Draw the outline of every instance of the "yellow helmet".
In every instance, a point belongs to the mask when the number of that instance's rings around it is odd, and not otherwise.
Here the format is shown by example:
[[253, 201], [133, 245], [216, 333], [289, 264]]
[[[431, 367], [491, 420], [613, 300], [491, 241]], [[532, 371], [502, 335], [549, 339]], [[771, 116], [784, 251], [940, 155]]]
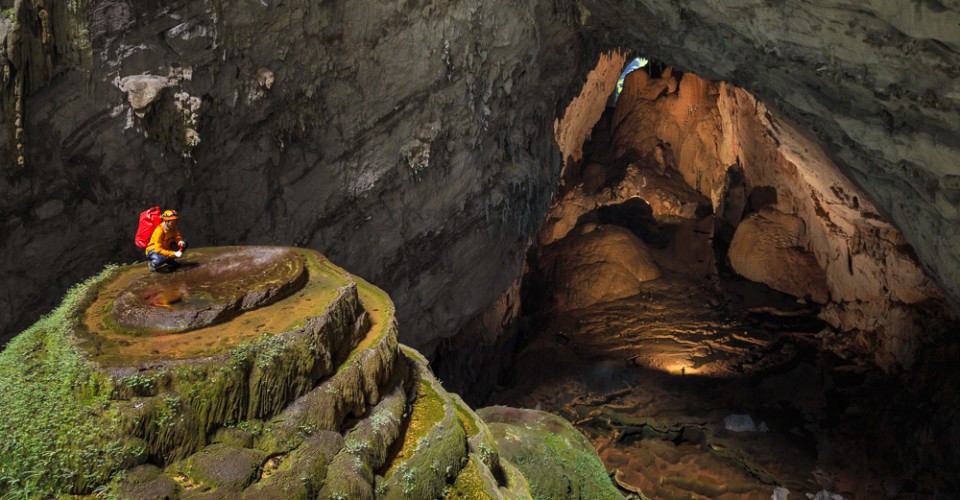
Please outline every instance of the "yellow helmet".
[[167, 210], [162, 213], [161, 218], [164, 221], [174, 220], [178, 220], [180, 218], [175, 210]]

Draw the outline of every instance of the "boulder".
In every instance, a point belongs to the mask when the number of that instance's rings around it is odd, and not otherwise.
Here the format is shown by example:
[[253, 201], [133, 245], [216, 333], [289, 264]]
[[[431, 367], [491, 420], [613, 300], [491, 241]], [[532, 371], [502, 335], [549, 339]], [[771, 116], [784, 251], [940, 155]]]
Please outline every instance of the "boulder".
[[613, 486], [592, 444], [568, 422], [560, 417], [543, 411], [496, 406], [479, 409], [477, 413], [487, 424], [493, 434], [502, 456], [517, 466], [527, 479], [534, 498], [569, 498], [618, 499], [623, 497]]
[[601, 226], [587, 225], [575, 230], [567, 237], [546, 249], [540, 263], [541, 271], [552, 282], [554, 289], [554, 306], [559, 310], [569, 310], [583, 308], [595, 304], [632, 296], [638, 293], [641, 282], [658, 278], [661, 272], [643, 241], [628, 230], [618, 226], [610, 225]]
[[752, 213], [739, 224], [729, 249], [728, 256], [731, 267], [740, 275], [748, 279], [765, 284], [776, 290], [801, 298], [808, 297], [818, 303], [826, 303], [829, 298], [825, 275], [813, 255], [803, 247], [805, 226], [799, 217], [770, 209]]

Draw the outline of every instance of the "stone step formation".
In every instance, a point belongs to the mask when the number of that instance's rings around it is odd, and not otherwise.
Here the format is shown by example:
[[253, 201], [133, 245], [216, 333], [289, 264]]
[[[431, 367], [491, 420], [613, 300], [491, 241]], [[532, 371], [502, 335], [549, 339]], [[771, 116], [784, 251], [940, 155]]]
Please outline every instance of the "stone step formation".
[[97, 493], [125, 498], [620, 498], [590, 443], [563, 419], [543, 412], [500, 407], [475, 412], [456, 395], [445, 391], [417, 350], [399, 344], [394, 307], [386, 293], [307, 249], [266, 247], [227, 247], [191, 250], [175, 273], [149, 273], [146, 264], [112, 267], [72, 290], [58, 309], [13, 340], [0, 356], [0, 492], [28, 494]]

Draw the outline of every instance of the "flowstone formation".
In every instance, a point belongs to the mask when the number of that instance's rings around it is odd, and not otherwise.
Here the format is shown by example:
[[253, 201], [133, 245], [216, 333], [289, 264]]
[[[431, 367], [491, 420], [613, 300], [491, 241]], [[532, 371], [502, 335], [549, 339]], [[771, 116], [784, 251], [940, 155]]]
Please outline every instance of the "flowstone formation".
[[[59, 308], [12, 341], [0, 357], [0, 493], [35, 495], [99, 493], [127, 498], [499, 498], [562, 497], [572, 495], [567, 478], [577, 478], [577, 487], [595, 499], [619, 496], [589, 442], [563, 420], [538, 411], [489, 409], [496, 423], [488, 424], [456, 395], [445, 392], [419, 352], [398, 344], [394, 305], [383, 291], [331, 264], [324, 256], [312, 250], [270, 247], [229, 247], [191, 250], [178, 271], [166, 274], [150, 273], [144, 264], [113, 267], [71, 290]], [[523, 450], [535, 450], [545, 442], [554, 453], [538, 456], [535, 468]]]

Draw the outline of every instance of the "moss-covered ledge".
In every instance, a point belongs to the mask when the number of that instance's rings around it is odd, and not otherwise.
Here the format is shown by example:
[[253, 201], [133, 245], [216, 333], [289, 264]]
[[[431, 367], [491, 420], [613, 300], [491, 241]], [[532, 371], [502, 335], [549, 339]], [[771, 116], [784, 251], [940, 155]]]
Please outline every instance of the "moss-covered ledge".
[[418, 351], [402, 346], [403, 354], [412, 372], [415, 395], [409, 417], [395, 451], [385, 466], [382, 480], [378, 480], [377, 489], [378, 495], [384, 498], [437, 498], [455, 478], [466, 463], [467, 453], [466, 445], [467, 437], [464, 427], [456, 413], [454, 401], [428, 368], [428, 362]]
[[[25, 493], [88, 493], [107, 482], [113, 473], [147, 461], [167, 464], [186, 457], [208, 444], [210, 433], [223, 425], [276, 415], [292, 401], [313, 389], [319, 381], [333, 374], [369, 331], [370, 322], [348, 273], [330, 264], [323, 256], [310, 250], [294, 249], [305, 261], [311, 281], [299, 292], [255, 312], [254, 323], [246, 315], [199, 333], [254, 329], [268, 311], [292, 329], [271, 334], [265, 331], [233, 346], [207, 345], [208, 355], [189, 357], [189, 353], [174, 349], [170, 357], [157, 352], [124, 358], [123, 346], [166, 338], [183, 341], [170, 334], [121, 339], [99, 337], [91, 328], [93, 315], [109, 310], [104, 303], [105, 291], [129, 274], [143, 272], [143, 265], [114, 266], [70, 290], [60, 307], [11, 342], [0, 356], [0, 427], [3, 438], [0, 444], [0, 490]], [[289, 315], [296, 305], [307, 314]]]
[[76, 348], [74, 332], [91, 290], [118, 274], [123, 269], [112, 265], [98, 275], [73, 287], [66, 295], [60, 306], [10, 342], [0, 356], [0, 490], [28, 497], [74, 492], [79, 493], [89, 492], [107, 481], [115, 471], [134, 465], [145, 460], [145, 444], [120, 433], [119, 413], [109, 396], [114, 391], [110, 380]]
[[543, 411], [496, 406], [479, 409], [477, 413], [487, 423], [495, 438], [502, 457], [518, 468], [526, 478], [534, 498], [568, 498], [621, 499], [621, 495], [612, 482], [597, 453], [587, 438], [561, 417]]
[[[419, 352], [399, 344], [394, 304], [383, 291], [335, 266], [316, 252], [301, 249], [263, 250], [276, 255], [293, 255], [306, 271], [306, 283], [293, 292], [226, 321], [174, 334], [157, 329], [119, 330], [108, 320], [116, 298], [134, 280], [150, 279], [142, 265], [113, 266], [70, 291], [59, 308], [11, 342], [0, 356], [0, 495], [15, 497], [49, 497], [73, 493], [125, 498], [518, 498], [578, 496], [603, 499], [612, 487], [598, 459], [580, 434], [554, 416], [522, 410], [496, 411], [485, 421], [457, 396], [445, 391]], [[524, 434], [537, 443], [519, 445], [502, 437]], [[194, 255], [217, 255], [215, 248]]]

